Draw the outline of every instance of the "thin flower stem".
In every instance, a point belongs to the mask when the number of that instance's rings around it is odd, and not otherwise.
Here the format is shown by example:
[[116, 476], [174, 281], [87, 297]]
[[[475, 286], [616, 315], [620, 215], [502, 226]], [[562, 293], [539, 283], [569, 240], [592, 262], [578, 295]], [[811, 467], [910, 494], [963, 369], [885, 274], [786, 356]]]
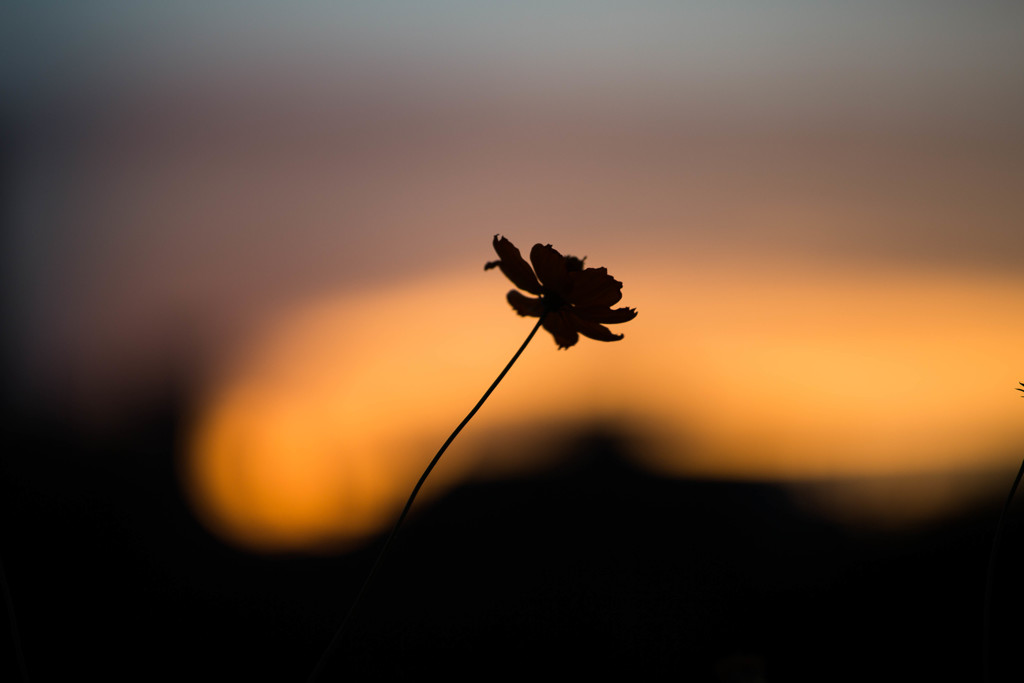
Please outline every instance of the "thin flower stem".
[[482, 406], [521, 355], [540, 328], [546, 316], [542, 315], [518, 350], [476, 404], [459, 424], [436, 453], [415, 485], [396, 522], [386, 539], [358, 593], [330, 643], [322, 655], [316, 667], [307, 679], [307, 683], [312, 683], [320, 674], [340, 644], [346, 627], [354, 613], [356, 608], [371, 582], [398, 531], [410, 510], [416, 497], [429, 475], [451, 443]]
[[990, 683], [992, 679], [991, 643], [992, 635], [992, 598], [996, 560], [1007, 513], [1010, 507], [1016, 491], [1024, 475], [1024, 461], [1022, 461], [1020, 468], [1011, 487], [1006, 501], [1002, 509], [993, 538], [988, 568], [985, 596], [983, 636], [983, 654], [984, 676], [985, 683]]

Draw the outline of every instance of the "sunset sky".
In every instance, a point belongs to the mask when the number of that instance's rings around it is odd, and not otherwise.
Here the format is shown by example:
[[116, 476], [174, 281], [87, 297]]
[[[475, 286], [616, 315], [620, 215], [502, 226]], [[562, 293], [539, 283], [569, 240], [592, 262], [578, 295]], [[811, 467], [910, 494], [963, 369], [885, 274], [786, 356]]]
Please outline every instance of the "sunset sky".
[[[526, 251], [538, 241], [603, 267], [624, 283], [622, 304], [639, 310], [619, 343], [589, 341], [563, 352], [542, 332], [443, 461], [425, 495], [434, 497], [465, 479], [528, 472], [558, 457], [558, 436], [596, 421], [612, 422], [636, 437], [642, 464], [668, 476], [857, 483], [824, 511], [853, 519], [918, 517], [1004, 486], [1024, 448], [1024, 404], [1012, 390], [1024, 377], [1024, 154], [1024, 4], [1008, 2], [788, 3], [380, 2], [356, 4], [182, 3], [156, 8], [111, 2], [55, 11], [52, 2], [5, 10], [0, 25], [0, 110], [6, 123], [4, 249], [8, 360], [23, 396], [69, 409], [85, 423], [111, 429], [170, 384], [186, 388], [196, 413], [181, 460], [195, 508], [210, 527], [246, 547], [275, 551], [361, 537], [387, 524], [429, 458], [531, 329], [503, 300], [511, 285], [498, 271], [482, 271], [497, 233]], [[915, 481], [892, 496], [871, 485]]]

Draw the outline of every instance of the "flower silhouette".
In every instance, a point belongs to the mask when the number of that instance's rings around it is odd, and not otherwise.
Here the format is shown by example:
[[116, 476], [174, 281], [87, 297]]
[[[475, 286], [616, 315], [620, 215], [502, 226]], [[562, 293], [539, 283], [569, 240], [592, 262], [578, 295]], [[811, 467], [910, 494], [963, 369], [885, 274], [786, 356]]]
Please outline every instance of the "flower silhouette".
[[485, 270], [498, 267], [518, 288], [536, 296], [529, 297], [516, 290], [509, 291], [507, 300], [520, 315], [539, 318], [526, 338], [501, 372], [432, 458], [413, 489], [348, 611], [306, 682], [311, 683], [317, 678], [344, 640], [345, 630], [360, 601], [408, 514], [420, 490], [446, 450], [483, 405], [522, 354], [542, 326], [552, 334], [560, 349], [576, 345], [580, 334], [601, 341], [617, 341], [623, 336], [614, 334], [603, 324], [627, 322], [637, 316], [634, 308], [610, 308], [620, 300], [622, 284], [609, 275], [605, 268], [584, 268], [584, 259], [562, 255], [550, 245], [536, 244], [531, 251], [532, 268], [522, 257], [518, 249], [505, 238], [495, 235], [493, 245], [500, 260], [485, 263]]
[[616, 341], [624, 337], [620, 334], [614, 334], [604, 325], [626, 322], [636, 317], [637, 311], [631, 308], [610, 308], [621, 299], [622, 283], [610, 276], [605, 268], [584, 268], [584, 259], [562, 255], [550, 245], [535, 244], [530, 253], [531, 267], [507, 238], [494, 235], [493, 246], [500, 260], [485, 263], [485, 270], [497, 267], [520, 289], [537, 296], [530, 297], [512, 289], [507, 296], [508, 301], [520, 316], [543, 317], [543, 327], [552, 334], [559, 348], [568, 348], [576, 344], [580, 334], [599, 341]]

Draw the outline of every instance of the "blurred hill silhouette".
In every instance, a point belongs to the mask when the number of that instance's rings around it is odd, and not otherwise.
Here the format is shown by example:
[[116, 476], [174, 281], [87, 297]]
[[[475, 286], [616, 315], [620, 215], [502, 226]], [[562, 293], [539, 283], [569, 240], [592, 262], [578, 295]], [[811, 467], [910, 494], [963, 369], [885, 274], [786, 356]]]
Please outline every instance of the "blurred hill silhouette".
[[[981, 620], [985, 573], [997, 505], [917, 531], [860, 531], [812, 517], [781, 488], [765, 484], [663, 479], [634, 468], [624, 454], [636, 445], [615, 431], [596, 429], [577, 435], [558, 468], [532, 477], [469, 484], [415, 510], [356, 613], [346, 640], [327, 672], [353, 680], [390, 680], [436, 675], [488, 679], [544, 674], [582, 678], [603, 675], [707, 681], [965, 681], [980, 677]], [[174, 463], [182, 411], [163, 408], [115, 434], [86, 434], [54, 419], [8, 412], [2, 495], [2, 551], [33, 681], [70, 680], [91, 672], [107, 680], [304, 680], [344, 614], [378, 550], [375, 543], [353, 553], [319, 556], [255, 556], [225, 546], [195, 522], [181, 494]], [[996, 663], [1006, 681], [1021, 673], [1013, 658], [1023, 630], [1009, 620], [1023, 596], [1017, 578], [1024, 566], [1019, 515], [1011, 515], [998, 574]], [[5, 630], [0, 667], [3, 680], [19, 680], [11, 639]]]

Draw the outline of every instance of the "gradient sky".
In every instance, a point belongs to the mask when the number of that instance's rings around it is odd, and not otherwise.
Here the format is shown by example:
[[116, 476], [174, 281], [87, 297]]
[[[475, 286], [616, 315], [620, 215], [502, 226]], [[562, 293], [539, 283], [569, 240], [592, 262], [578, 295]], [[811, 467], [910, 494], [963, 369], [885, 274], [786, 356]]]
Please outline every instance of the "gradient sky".
[[[1021, 376], [1024, 137], [1024, 5], [1012, 2], [790, 3], [352, 3], [348, 4], [179, 3], [158, 8], [111, 2], [68, 8], [45, 2], [6, 7], [0, 26], [0, 104], [9, 132], [4, 270], [9, 295], [9, 358], [21, 391], [71, 405], [88, 420], [112, 421], [169, 382], [185, 379], [203, 408], [189, 461], [201, 475], [193, 486], [210, 523], [249, 543], [270, 547], [353, 533], [365, 519], [386, 520], [425, 460], [530, 328], [507, 309], [501, 275], [481, 272], [496, 232], [524, 248], [541, 241], [605, 267], [625, 283], [623, 303], [641, 310], [619, 344], [584, 343], [564, 353], [540, 337], [463, 440], [437, 485], [544, 450], [534, 432], [611, 416], [652, 438], [647, 463], [669, 473], [758, 478], [844, 478], [1007, 469], [1024, 432], [1012, 389]], [[474, 464], [497, 434], [518, 434], [525, 446]], [[209, 444], [226, 441], [255, 448], [240, 465]]]

